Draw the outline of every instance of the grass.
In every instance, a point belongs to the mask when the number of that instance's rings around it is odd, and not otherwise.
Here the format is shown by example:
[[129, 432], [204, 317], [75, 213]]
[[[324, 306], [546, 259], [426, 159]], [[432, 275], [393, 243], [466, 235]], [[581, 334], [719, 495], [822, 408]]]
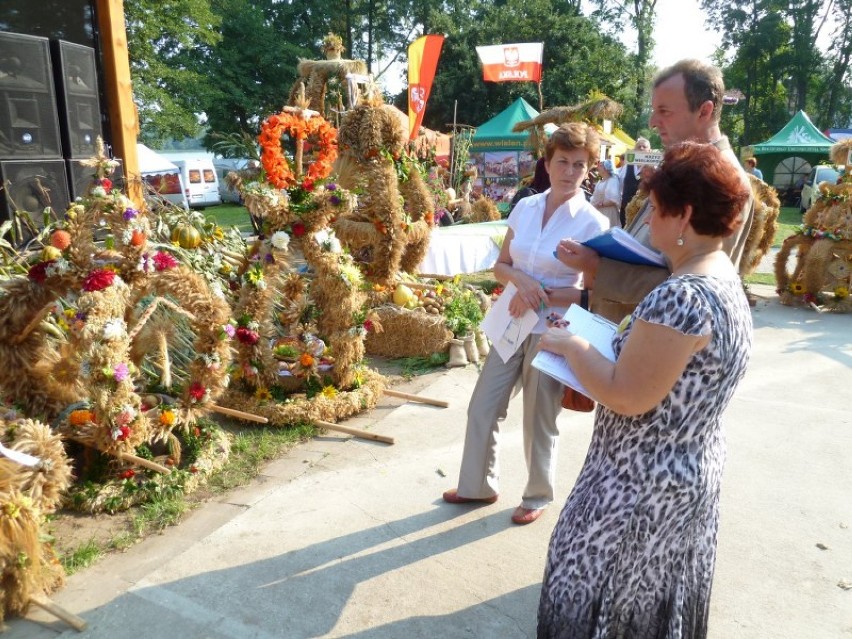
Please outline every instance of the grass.
[[407, 380], [419, 375], [428, 373], [438, 367], [442, 367], [449, 359], [448, 353], [434, 353], [428, 357], [412, 357], [402, 358], [399, 360], [401, 367], [400, 374]]
[[795, 234], [798, 230], [802, 223], [802, 215], [797, 207], [782, 207], [778, 220], [778, 226], [772, 247], [775, 248], [780, 248], [784, 240], [791, 235]]
[[103, 556], [104, 550], [102, 546], [94, 539], [90, 539], [70, 553], [60, 557], [60, 561], [67, 575], [70, 575], [93, 564]]
[[214, 221], [220, 226], [227, 228], [233, 226], [237, 226], [241, 232], [252, 232], [253, 230], [247, 209], [243, 206], [231, 203], [224, 203], [217, 206], [206, 208], [204, 212], [208, 219]]

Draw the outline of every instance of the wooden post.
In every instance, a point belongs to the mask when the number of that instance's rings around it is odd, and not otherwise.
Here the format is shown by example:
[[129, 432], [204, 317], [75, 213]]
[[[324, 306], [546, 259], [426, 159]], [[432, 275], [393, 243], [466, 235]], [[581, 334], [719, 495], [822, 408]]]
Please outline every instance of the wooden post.
[[115, 456], [121, 460], [164, 474], [170, 474], [171, 470], [167, 467], [157, 463], [137, 456], [129, 453], [121, 453]]
[[83, 632], [88, 626], [87, 622], [80, 617], [68, 611], [49, 599], [40, 595], [32, 594], [30, 597], [30, 603], [31, 603], [55, 616], [69, 625], [79, 632]]
[[123, 159], [128, 195], [140, 209], [143, 205], [143, 197], [136, 143], [139, 127], [137, 110], [133, 101], [123, 0], [96, 0], [96, 13], [102, 40], [103, 51], [105, 88], [110, 122], [114, 155]]
[[314, 423], [319, 427], [329, 430], [343, 432], [357, 437], [390, 444], [394, 444], [395, 442], [394, 438], [387, 436], [379, 435], [362, 430], [343, 426], [321, 420], [314, 420]]
[[408, 400], [427, 404], [445, 408], [449, 406], [448, 402], [444, 400], [438, 400], [400, 391], [393, 390], [386, 388], [383, 389], [383, 393], [388, 396], [400, 398]]
[[208, 407], [208, 409], [214, 412], [244, 420], [257, 422], [260, 423], [268, 423], [269, 421], [267, 418], [250, 413], [220, 406], [213, 404]]

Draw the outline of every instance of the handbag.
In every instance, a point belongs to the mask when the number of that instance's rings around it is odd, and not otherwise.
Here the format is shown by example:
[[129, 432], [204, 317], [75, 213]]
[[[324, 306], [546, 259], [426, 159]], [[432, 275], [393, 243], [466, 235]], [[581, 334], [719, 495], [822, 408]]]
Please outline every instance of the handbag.
[[580, 412], [590, 412], [594, 410], [596, 402], [585, 395], [568, 386], [565, 386], [561, 403], [563, 408]]

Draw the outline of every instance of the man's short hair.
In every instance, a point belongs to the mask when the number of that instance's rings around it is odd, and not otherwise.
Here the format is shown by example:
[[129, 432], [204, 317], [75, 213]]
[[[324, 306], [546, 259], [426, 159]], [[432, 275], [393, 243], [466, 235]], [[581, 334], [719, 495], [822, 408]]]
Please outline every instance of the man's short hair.
[[653, 87], [657, 88], [660, 84], [679, 74], [683, 75], [686, 99], [691, 112], [697, 111], [703, 103], [709, 100], [713, 105], [713, 119], [717, 122], [720, 118], [725, 88], [721, 70], [714, 66], [695, 59], [687, 59], [680, 61], [658, 73], [654, 80]]

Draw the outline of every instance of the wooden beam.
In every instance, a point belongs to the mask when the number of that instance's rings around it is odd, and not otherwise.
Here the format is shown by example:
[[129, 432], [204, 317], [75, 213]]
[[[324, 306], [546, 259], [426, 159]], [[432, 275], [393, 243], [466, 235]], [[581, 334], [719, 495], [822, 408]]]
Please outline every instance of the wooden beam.
[[114, 154], [123, 159], [128, 195], [140, 209], [143, 205], [142, 187], [136, 145], [139, 127], [137, 110], [133, 100], [123, 0], [96, 0], [96, 10], [103, 55], [105, 86]]

